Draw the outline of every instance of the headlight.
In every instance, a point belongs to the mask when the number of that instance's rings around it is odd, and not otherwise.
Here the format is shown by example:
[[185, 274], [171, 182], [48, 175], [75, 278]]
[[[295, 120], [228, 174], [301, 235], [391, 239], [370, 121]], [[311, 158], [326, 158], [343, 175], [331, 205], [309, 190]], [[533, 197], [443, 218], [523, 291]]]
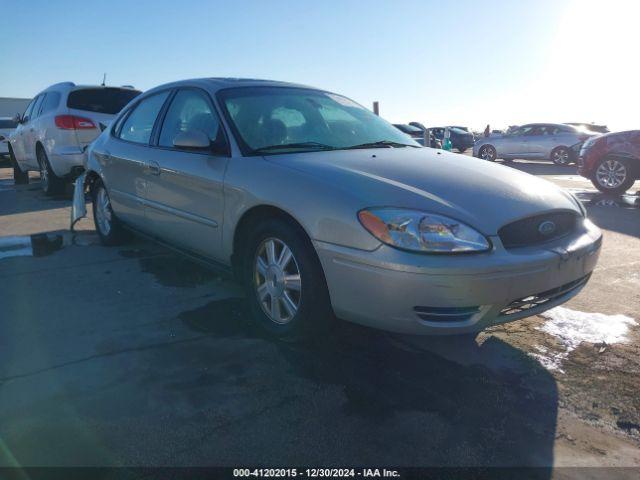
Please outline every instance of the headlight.
[[362, 210], [358, 214], [358, 218], [366, 230], [383, 243], [397, 248], [421, 252], [434, 253], [479, 252], [489, 250], [492, 246], [483, 235], [471, 227], [459, 221], [440, 215], [418, 211], [393, 208], [371, 208]]

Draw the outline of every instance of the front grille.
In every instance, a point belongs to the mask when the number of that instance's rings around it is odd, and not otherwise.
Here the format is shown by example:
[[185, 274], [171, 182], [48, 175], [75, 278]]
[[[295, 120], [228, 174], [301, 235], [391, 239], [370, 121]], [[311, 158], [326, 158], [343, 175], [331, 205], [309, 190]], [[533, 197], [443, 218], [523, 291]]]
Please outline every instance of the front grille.
[[422, 320], [432, 322], [462, 322], [470, 319], [474, 315], [479, 312], [479, 306], [467, 307], [439, 307], [415, 306], [414, 310], [417, 316]]
[[[572, 212], [551, 212], [530, 217], [513, 222], [502, 227], [498, 232], [498, 234], [505, 248], [512, 248], [535, 245], [557, 239], [570, 233], [576, 229], [578, 222], [578, 217], [576, 213]], [[546, 232], [540, 229], [542, 224], [548, 225], [548, 221], [554, 224], [555, 228], [552, 232]]]
[[523, 312], [537, 307], [543, 304], [557, 299], [584, 285], [588, 280], [591, 274], [585, 276], [556, 288], [552, 289], [516, 300], [500, 311], [500, 316], [507, 316]]

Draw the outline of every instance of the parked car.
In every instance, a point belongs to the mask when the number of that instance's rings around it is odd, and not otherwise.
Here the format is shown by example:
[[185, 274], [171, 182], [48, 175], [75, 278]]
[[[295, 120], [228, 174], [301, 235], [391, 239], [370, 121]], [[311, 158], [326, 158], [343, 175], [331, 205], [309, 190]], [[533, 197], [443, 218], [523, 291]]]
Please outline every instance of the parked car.
[[581, 129], [598, 134], [603, 134], [611, 132], [606, 125], [600, 125], [588, 123], [565, 123], [568, 125], [574, 126]]
[[579, 200], [550, 183], [519, 171], [438, 150], [424, 148], [367, 109], [338, 94], [280, 82], [232, 79], [195, 79], [158, 86], [135, 99], [88, 149], [86, 171], [76, 182], [72, 222], [83, 214], [85, 187], [90, 190], [97, 232], [104, 246], [125, 242], [127, 230], [140, 231], [198, 259], [236, 273], [243, 281], [252, 318], [271, 334], [290, 339], [311, 335], [328, 326], [334, 317], [393, 331], [418, 334], [475, 332], [493, 324], [533, 315], [569, 300], [585, 285], [598, 259], [602, 233], [587, 218]]
[[599, 190], [606, 193], [621, 194], [627, 191], [640, 177], [640, 130], [611, 133], [589, 139], [583, 144], [579, 154], [578, 163], [578, 174], [590, 179], [595, 187]]
[[509, 133], [480, 138], [474, 145], [473, 155], [480, 158], [491, 161], [501, 158], [506, 160], [525, 159], [550, 160], [559, 165], [567, 165], [575, 160], [570, 147], [583, 142], [595, 134], [582, 131], [575, 127], [563, 124], [528, 124], [513, 129]]
[[[424, 146], [424, 129], [419, 128], [419, 127], [407, 124], [392, 124], [397, 128], [411, 137], [415, 141], [420, 144]], [[433, 134], [430, 133], [430, 148], [441, 148], [441, 143], [434, 138]]]
[[413, 126], [406, 124], [393, 124], [397, 129], [408, 135], [415, 141], [421, 145], [424, 145], [424, 134], [423, 130]]
[[9, 117], [0, 117], [0, 156], [9, 156], [8, 138], [15, 129], [18, 123], [13, 119]]
[[475, 141], [473, 133], [453, 127], [452, 128], [446, 127], [432, 127], [431, 130], [436, 138], [442, 142], [444, 140], [445, 128], [449, 128], [451, 145], [453, 149], [457, 149], [460, 153], [464, 153], [468, 149], [473, 147]]
[[141, 92], [130, 87], [79, 86], [69, 81], [53, 85], [36, 95], [27, 107], [24, 113], [16, 117], [17, 127], [9, 139], [9, 152], [14, 170], [14, 179], [17, 184], [28, 183], [28, 171], [40, 171], [41, 183], [46, 194], [53, 195], [64, 189], [65, 182], [71, 181], [81, 173], [83, 168], [84, 150], [101, 132], [100, 124], [107, 125], [121, 109]]
[[[436, 138], [432, 132], [430, 132], [430, 144], [431, 148], [442, 149], [442, 142]], [[426, 128], [422, 123], [413, 121], [415, 122], [409, 122], [408, 126], [419, 129], [421, 133], [422, 138], [424, 138], [424, 132]], [[424, 145], [424, 141], [420, 143]]]

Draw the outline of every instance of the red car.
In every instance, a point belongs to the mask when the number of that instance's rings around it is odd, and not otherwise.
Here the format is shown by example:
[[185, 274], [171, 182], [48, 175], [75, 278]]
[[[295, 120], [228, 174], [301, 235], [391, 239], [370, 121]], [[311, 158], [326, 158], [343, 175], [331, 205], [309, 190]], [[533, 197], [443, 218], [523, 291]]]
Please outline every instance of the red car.
[[640, 130], [633, 130], [606, 134], [589, 139], [581, 147], [578, 160], [578, 173], [582, 176], [590, 179], [595, 187], [602, 192], [616, 194], [621, 194], [627, 191], [640, 176]]

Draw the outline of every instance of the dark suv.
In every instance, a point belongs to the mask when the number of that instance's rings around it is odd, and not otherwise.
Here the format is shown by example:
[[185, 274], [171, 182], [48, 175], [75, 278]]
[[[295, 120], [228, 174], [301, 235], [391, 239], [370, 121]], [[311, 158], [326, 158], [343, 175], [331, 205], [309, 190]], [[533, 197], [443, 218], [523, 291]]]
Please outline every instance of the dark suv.
[[590, 179], [595, 187], [599, 190], [606, 193], [621, 194], [627, 191], [640, 176], [640, 129], [630, 131], [611, 133], [591, 138], [583, 144], [579, 154], [578, 163], [578, 174]]

